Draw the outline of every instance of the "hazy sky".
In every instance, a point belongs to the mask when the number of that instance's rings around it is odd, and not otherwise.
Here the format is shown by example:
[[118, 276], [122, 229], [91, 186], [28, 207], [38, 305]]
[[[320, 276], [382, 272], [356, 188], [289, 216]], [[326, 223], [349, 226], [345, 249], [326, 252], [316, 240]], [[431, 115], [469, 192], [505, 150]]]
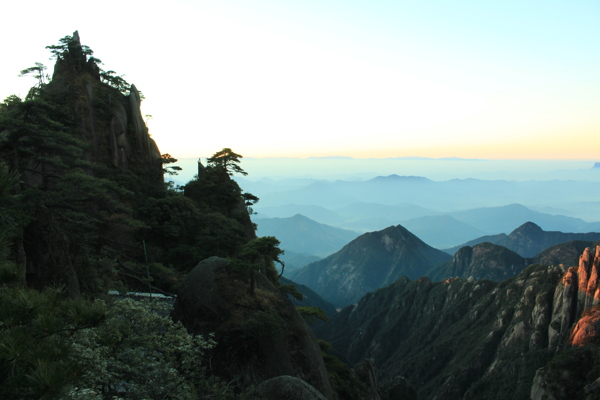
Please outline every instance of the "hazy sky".
[[280, 156], [433, 157], [560, 159], [597, 159], [600, 140], [600, 2], [596, 0], [448, 0], [402, 1], [302, 0], [112, 1], [93, 2], [57, 0], [51, 2], [34, 0], [3, 5], [0, 20], [3, 55], [0, 65], [0, 96], [25, 95], [34, 79], [17, 77], [19, 71], [39, 61], [51, 66], [45, 46], [78, 29], [83, 44], [90, 46], [105, 63], [104, 70], [115, 70], [144, 93], [143, 113], [152, 115], [148, 125], [161, 150], [179, 158], [207, 156], [226, 146], [248, 157]]

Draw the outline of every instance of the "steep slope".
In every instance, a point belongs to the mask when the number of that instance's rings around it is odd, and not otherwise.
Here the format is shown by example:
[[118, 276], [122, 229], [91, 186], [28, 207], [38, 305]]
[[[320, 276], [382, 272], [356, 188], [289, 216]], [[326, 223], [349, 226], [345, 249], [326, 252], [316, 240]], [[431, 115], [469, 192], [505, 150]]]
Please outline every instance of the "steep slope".
[[495, 281], [501, 281], [512, 277], [518, 274], [529, 265], [528, 260], [520, 256], [507, 248], [489, 243], [485, 242], [476, 245], [472, 247], [466, 246], [462, 248], [456, 253], [452, 259], [436, 267], [427, 274], [430, 279], [437, 281], [452, 277], [469, 278], [477, 280], [489, 279]]
[[342, 306], [353, 303], [366, 293], [387, 285], [404, 275], [412, 279], [425, 275], [432, 267], [449, 259], [449, 255], [429, 246], [403, 227], [399, 225], [386, 228], [381, 231], [363, 234], [348, 244], [341, 250], [324, 259], [311, 264], [293, 273], [290, 278], [297, 282], [308, 286], [325, 299], [337, 306]]
[[[579, 265], [566, 271], [563, 267], [531, 265], [514, 278], [499, 282], [452, 279], [432, 283], [427, 277], [413, 281], [403, 278], [384, 288], [366, 295], [354, 306], [345, 307], [329, 324], [315, 328], [318, 336], [330, 342], [351, 364], [366, 358], [373, 359], [380, 372], [382, 386], [390, 384], [396, 376], [405, 376], [419, 392], [419, 398], [446, 400], [470, 398], [501, 399], [528, 399], [535, 391], [537, 400], [550, 393], [543, 388], [568, 385], [569, 381], [550, 381], [557, 373], [539, 373], [533, 388], [535, 372], [562, 352], [565, 346], [597, 342], [600, 337], [597, 330], [600, 314], [593, 311], [600, 302], [600, 246], [594, 250], [587, 248], [580, 258]], [[588, 370], [583, 382], [573, 391], [578, 394], [570, 398], [583, 398], [583, 387], [598, 378], [598, 371]]]
[[269, 218], [257, 220], [257, 236], [275, 236], [280, 240], [282, 249], [292, 251], [298, 253], [304, 253], [324, 257], [329, 255], [340, 249], [346, 244], [358, 236], [358, 233], [333, 227], [319, 223], [299, 214], [289, 218]]

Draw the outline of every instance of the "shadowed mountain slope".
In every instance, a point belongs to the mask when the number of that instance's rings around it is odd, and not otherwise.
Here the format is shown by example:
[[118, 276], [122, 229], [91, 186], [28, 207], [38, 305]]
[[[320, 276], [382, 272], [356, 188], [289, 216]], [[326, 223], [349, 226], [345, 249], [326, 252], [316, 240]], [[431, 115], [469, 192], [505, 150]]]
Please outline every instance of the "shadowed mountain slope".
[[290, 276], [294, 281], [308, 286], [324, 298], [337, 306], [351, 304], [358, 300], [364, 294], [390, 284], [400, 277], [405, 275], [412, 279], [425, 275], [432, 267], [449, 259], [449, 255], [426, 244], [399, 224], [380, 231], [363, 234], [348, 244], [341, 250], [322, 260], [312, 263], [301, 269], [293, 272]]

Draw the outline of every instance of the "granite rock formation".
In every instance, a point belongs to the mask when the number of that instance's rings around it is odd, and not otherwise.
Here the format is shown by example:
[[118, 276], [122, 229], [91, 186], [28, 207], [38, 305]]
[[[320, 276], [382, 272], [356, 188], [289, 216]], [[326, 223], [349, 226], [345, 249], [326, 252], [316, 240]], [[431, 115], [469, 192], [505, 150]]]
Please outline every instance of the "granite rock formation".
[[77, 30], [73, 35], [67, 51], [58, 57], [54, 69], [52, 80], [48, 85], [48, 90], [67, 94], [69, 106], [78, 120], [81, 138], [91, 146], [86, 156], [89, 160], [121, 168], [130, 168], [134, 165], [149, 169], [160, 170], [157, 180], [162, 184], [162, 170], [161, 155], [155, 142], [149, 135], [148, 130], [140, 111], [141, 96], [135, 85], [131, 85], [127, 95], [102, 82], [97, 64], [84, 53]]
[[205, 335], [213, 333], [218, 344], [214, 351], [212, 364], [213, 372], [227, 379], [239, 379], [245, 386], [283, 375], [290, 375], [301, 379], [313, 386], [327, 398], [332, 398], [332, 391], [319, 346], [314, 334], [289, 300], [284, 297], [279, 292], [263, 274], [256, 273], [256, 297], [249, 294], [247, 278], [239, 272], [233, 269], [226, 259], [212, 257], [201, 262], [189, 273], [181, 286], [172, 316], [176, 320], [180, 320], [190, 332]]
[[[553, 303], [553, 317], [549, 329], [549, 337], [552, 345], [559, 345], [564, 335], [568, 334], [586, 310], [590, 309], [600, 303], [600, 287], [598, 279], [600, 267], [600, 245], [594, 249], [586, 248], [580, 258], [578, 266], [569, 268], [564, 275], [556, 288]], [[572, 337], [573, 345], [581, 344], [586, 337], [586, 341], [592, 340], [589, 335], [594, 333], [594, 327], [597, 323], [598, 314], [594, 312], [585, 317], [576, 328], [577, 335]]]

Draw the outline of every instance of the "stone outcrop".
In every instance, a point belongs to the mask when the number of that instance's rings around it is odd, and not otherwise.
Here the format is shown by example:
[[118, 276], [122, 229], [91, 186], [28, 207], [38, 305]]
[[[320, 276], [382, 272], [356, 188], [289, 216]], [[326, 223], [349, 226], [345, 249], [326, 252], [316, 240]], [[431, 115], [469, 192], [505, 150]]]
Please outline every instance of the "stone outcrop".
[[238, 379], [245, 385], [259, 383], [266, 379], [287, 375], [302, 379], [317, 389], [325, 398], [332, 398], [332, 391], [319, 346], [313, 332], [296, 310], [295, 306], [279, 292], [263, 274], [256, 273], [256, 296], [250, 296], [247, 276], [235, 270], [226, 259], [212, 257], [201, 262], [191, 271], [181, 285], [172, 316], [183, 323], [190, 332], [205, 335], [213, 333], [218, 344], [214, 350], [212, 361], [213, 372], [227, 379]]
[[[77, 297], [90, 281], [81, 277], [96, 267], [85, 265], [88, 259], [106, 257], [104, 248], [109, 240], [116, 247], [110, 259], [130, 258], [132, 253], [125, 255], [132, 243], [139, 242], [126, 222], [117, 228], [116, 219], [127, 220], [134, 213], [128, 210], [134, 202], [122, 189], [135, 192], [135, 196], [162, 195], [165, 190], [160, 152], [150, 136], [141, 115], [139, 91], [133, 85], [128, 91], [103, 82], [97, 60], [90, 56], [90, 49], [81, 45], [79, 35], [76, 31], [69, 42], [56, 47], [65, 50], [57, 56], [52, 79], [48, 84], [31, 88], [28, 106], [40, 115], [34, 119], [28, 118], [29, 110], [21, 117], [28, 127], [20, 140], [11, 139], [16, 145], [11, 167], [20, 173], [21, 188], [35, 188], [47, 193], [44, 207], [38, 204], [27, 211], [31, 220], [23, 225], [22, 237], [16, 239], [17, 256], [29, 286], [39, 288], [49, 285], [64, 286], [70, 296]], [[5, 132], [12, 138], [19, 138], [21, 129], [16, 123]], [[90, 233], [85, 239], [76, 237], [79, 223]], [[87, 208], [93, 216], [80, 217], [77, 212]], [[93, 225], [97, 226], [96, 239], [89, 239]], [[104, 240], [102, 234], [113, 239]], [[93, 290], [105, 290], [95, 286]], [[53, 208], [52, 203], [61, 204]]]
[[[558, 346], [564, 335], [568, 333], [576, 322], [586, 310], [600, 303], [600, 290], [598, 278], [600, 270], [600, 245], [594, 249], [590, 248], [586, 248], [580, 258], [578, 266], [569, 268], [564, 275], [555, 290], [553, 305], [553, 315], [549, 330], [549, 336], [552, 345]], [[591, 323], [590, 319], [586, 319], [586, 324]]]
[[162, 167], [160, 153], [156, 144], [150, 136], [140, 110], [140, 95], [135, 85], [131, 85], [127, 95], [123, 94], [117, 89], [102, 83], [99, 68], [93, 60], [84, 53], [77, 30], [73, 35], [67, 50], [57, 58], [52, 80], [48, 85], [48, 90], [58, 93], [65, 93], [80, 127], [81, 138], [92, 147], [86, 154], [88, 160], [128, 169], [135, 166], [157, 171], [157, 180], [162, 186]]
[[598, 344], [600, 340], [600, 308], [597, 306], [586, 310], [573, 329], [569, 340], [572, 346], [581, 346], [592, 343]]

